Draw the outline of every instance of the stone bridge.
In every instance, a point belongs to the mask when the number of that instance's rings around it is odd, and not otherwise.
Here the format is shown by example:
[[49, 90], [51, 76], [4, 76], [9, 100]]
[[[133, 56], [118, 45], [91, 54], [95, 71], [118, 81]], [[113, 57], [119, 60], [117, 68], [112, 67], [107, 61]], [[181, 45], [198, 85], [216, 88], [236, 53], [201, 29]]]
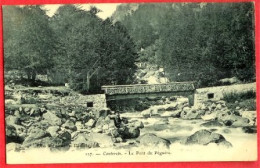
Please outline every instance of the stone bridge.
[[194, 102], [194, 93], [196, 89], [194, 85], [194, 82], [173, 82], [175, 83], [159, 84], [146, 84], [126, 85], [116, 85], [102, 86], [102, 90], [105, 92], [107, 101], [114, 100], [126, 99], [141, 98], [153, 97], [172, 96], [185, 96], [189, 98], [191, 106]]

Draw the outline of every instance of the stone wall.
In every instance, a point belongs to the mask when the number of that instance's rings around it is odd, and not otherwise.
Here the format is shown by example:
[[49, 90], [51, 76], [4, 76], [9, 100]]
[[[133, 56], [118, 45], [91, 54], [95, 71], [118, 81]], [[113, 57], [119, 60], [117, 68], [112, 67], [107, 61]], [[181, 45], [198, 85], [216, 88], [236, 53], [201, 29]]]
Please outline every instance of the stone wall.
[[82, 95], [70, 96], [64, 97], [61, 101], [61, 103], [77, 105], [90, 108], [98, 111], [103, 109], [107, 107], [106, 99], [106, 95], [104, 94], [97, 94], [93, 95]]
[[256, 92], [256, 83], [250, 83], [248, 84], [242, 84], [223, 86], [210, 87], [204, 88], [196, 89], [194, 97], [194, 105], [197, 105], [208, 100], [211, 100], [216, 101], [222, 99], [224, 95], [225, 94], [234, 92], [235, 93], [241, 93], [249, 91], [251, 91], [251, 90]]

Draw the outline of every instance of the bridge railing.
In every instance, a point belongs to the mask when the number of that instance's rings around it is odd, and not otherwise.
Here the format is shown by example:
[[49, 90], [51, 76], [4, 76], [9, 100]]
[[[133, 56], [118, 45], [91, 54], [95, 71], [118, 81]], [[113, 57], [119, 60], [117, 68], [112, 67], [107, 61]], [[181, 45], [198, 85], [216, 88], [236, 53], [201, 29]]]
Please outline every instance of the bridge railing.
[[195, 89], [194, 82], [172, 82], [174, 83], [160, 84], [145, 84], [127, 85], [116, 85], [102, 86], [102, 90], [104, 90], [105, 94], [109, 95], [128, 94], [132, 94], [149, 93], [168, 92], [177, 92], [190, 91], [194, 91]]

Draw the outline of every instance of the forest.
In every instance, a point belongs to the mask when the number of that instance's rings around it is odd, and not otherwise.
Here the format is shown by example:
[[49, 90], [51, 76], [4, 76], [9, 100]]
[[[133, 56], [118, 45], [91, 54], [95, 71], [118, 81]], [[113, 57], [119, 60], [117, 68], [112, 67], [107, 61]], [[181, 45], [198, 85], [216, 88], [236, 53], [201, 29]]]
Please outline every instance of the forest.
[[199, 87], [214, 86], [219, 85], [219, 79], [236, 77], [243, 82], [247, 83], [255, 80], [255, 58], [254, 35], [254, 3], [160, 3], [152, 4], [121, 4], [110, 18], [103, 20], [96, 15], [101, 11], [95, 7], [91, 7], [88, 11], [81, 9], [81, 5], [61, 5], [52, 18], [48, 16], [42, 6], [7, 6], [3, 7], [4, 45], [4, 63], [5, 73], [15, 71], [19, 73], [21, 79], [27, 81], [31, 85], [35, 85], [37, 75], [46, 75], [58, 85], [70, 84], [71, 88], [82, 93], [99, 93], [102, 85], [136, 84], [135, 73], [137, 69], [136, 62], [143, 62], [163, 67], [166, 75], [171, 81], [195, 81]]

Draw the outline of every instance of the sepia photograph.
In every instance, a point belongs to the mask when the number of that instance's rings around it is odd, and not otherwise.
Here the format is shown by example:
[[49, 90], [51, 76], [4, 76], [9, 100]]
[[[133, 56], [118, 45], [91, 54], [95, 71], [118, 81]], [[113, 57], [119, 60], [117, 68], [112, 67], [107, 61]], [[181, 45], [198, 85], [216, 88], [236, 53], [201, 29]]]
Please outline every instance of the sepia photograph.
[[6, 164], [75, 163], [159, 162], [224, 161], [257, 161], [257, 125], [255, 47], [255, 6], [253, 2], [211, 3], [183, 3], [126, 3], [72, 4], [16, 5], [4, 5], [2, 9], [3, 13], [4, 80], [6, 156]]

